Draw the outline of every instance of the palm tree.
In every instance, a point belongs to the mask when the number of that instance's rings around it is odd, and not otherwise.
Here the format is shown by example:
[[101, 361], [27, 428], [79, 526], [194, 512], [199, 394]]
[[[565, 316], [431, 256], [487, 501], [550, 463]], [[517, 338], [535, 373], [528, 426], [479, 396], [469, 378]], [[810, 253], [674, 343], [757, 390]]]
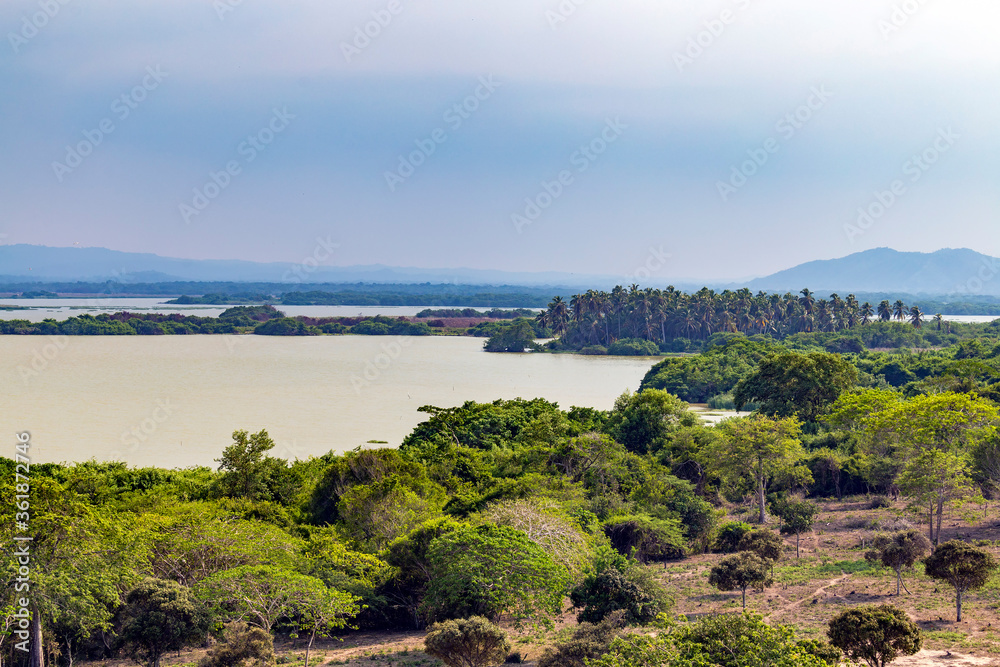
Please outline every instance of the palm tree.
[[802, 295], [799, 299], [800, 304], [806, 313], [811, 314], [815, 300], [812, 292], [808, 288], [801, 290], [800, 294]]
[[566, 303], [561, 296], [556, 296], [549, 304], [546, 318], [548, 326], [552, 329], [555, 334], [560, 335], [565, 333], [570, 318]]
[[874, 315], [874, 310], [872, 306], [869, 302], [865, 302], [860, 308], [860, 313], [862, 317], [861, 323], [864, 325], [870, 324]]
[[892, 308], [888, 300], [884, 300], [879, 303], [878, 309], [878, 316], [881, 321], [887, 322], [891, 319], [892, 315]]
[[937, 331], [941, 331], [942, 327], [942, 322], [943, 318], [942, 314], [938, 313], [933, 318], [935, 322]]
[[895, 317], [898, 321], [902, 321], [906, 318], [907, 310], [906, 306], [902, 300], [896, 300], [893, 305], [893, 313]]
[[918, 306], [914, 306], [909, 309], [909, 313], [910, 321], [914, 327], [918, 328], [922, 328], [922, 319], [924, 315]]

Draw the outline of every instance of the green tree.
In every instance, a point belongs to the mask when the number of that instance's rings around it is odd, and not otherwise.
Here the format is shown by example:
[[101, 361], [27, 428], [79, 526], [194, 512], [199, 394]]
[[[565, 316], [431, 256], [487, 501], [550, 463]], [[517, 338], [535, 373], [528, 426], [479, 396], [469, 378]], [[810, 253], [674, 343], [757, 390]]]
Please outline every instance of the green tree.
[[956, 589], [956, 621], [962, 622], [962, 604], [963, 596], [966, 591], [979, 589], [985, 585], [993, 571], [997, 568], [997, 560], [989, 553], [959, 540], [952, 540], [938, 546], [932, 555], [925, 559], [924, 563], [927, 576], [947, 582]]
[[529, 539], [537, 544], [557, 563], [562, 565], [571, 572], [579, 573], [585, 564], [589, 552], [586, 536], [574, 521], [567, 517], [556, 503], [537, 499], [518, 499], [495, 502], [486, 507], [481, 514], [482, 518], [491, 523], [508, 526], [524, 533]]
[[712, 444], [709, 455], [723, 475], [731, 479], [747, 480], [752, 483], [758, 503], [760, 524], [766, 523], [766, 494], [769, 486], [779, 477], [805, 483], [812, 481], [810, 472], [801, 462], [805, 454], [799, 439], [801, 432], [799, 420], [793, 417], [778, 419], [759, 415], [746, 418], [734, 418], [723, 420], [717, 427], [724, 437]]
[[480, 615], [497, 620], [504, 614], [510, 614], [516, 622], [557, 613], [568, 584], [568, 572], [553, 561], [547, 553], [523, 533], [506, 526], [486, 524], [478, 526], [461, 525], [433, 540], [427, 550], [430, 582], [423, 604], [424, 615], [429, 619], [442, 619]]
[[842, 650], [849, 659], [863, 662], [870, 667], [887, 667], [897, 656], [912, 655], [920, 650], [921, 640], [919, 628], [909, 619], [904, 611], [891, 605], [872, 606], [866, 605], [846, 610], [830, 621], [828, 632], [831, 644]]
[[606, 547], [600, 547], [597, 552], [592, 569], [569, 594], [574, 607], [580, 610], [577, 617], [578, 622], [598, 623], [619, 612], [623, 615], [618, 620], [630, 624], [647, 624], [669, 609], [671, 602], [662, 586], [637, 562]]
[[714, 546], [715, 550], [724, 553], [733, 553], [739, 550], [739, 543], [743, 536], [753, 530], [753, 526], [749, 523], [737, 521], [731, 521], [722, 525], [719, 529]]
[[159, 667], [162, 655], [169, 651], [179, 651], [182, 647], [201, 641], [208, 629], [210, 619], [202, 605], [195, 599], [190, 590], [174, 582], [147, 577], [126, 596], [124, 605], [118, 614], [120, 623], [118, 633], [126, 654], [140, 664], [150, 667]]
[[842, 393], [856, 385], [858, 376], [856, 367], [841, 355], [819, 352], [803, 354], [795, 352], [784, 352], [762, 360], [755, 372], [740, 381], [733, 390], [733, 397], [738, 410], [748, 403], [759, 403], [761, 413], [783, 417], [799, 416], [804, 421], [815, 422]]
[[773, 583], [770, 574], [771, 562], [762, 558], [755, 553], [747, 551], [738, 553], [724, 558], [710, 570], [709, 583], [721, 591], [730, 591], [739, 590], [742, 594], [742, 604], [744, 611], [746, 607], [746, 589], [751, 588], [762, 590]]
[[[112, 630], [115, 611], [122, 603], [122, 593], [135, 587], [150, 564], [151, 523], [131, 513], [91, 504], [88, 499], [71, 488], [72, 478], [63, 483], [36, 473], [31, 483], [31, 579], [30, 586], [31, 614], [29, 665], [42, 666], [46, 641], [65, 649], [64, 655], [71, 664], [76, 644], [96, 632]], [[14, 513], [23, 510], [15, 500], [15, 485], [9, 484], [2, 487], [3, 495], [0, 512], [0, 529], [8, 544], [13, 545]], [[12, 593], [14, 586], [5, 586]]]
[[482, 616], [474, 616], [467, 619], [445, 621], [434, 624], [430, 629], [424, 641], [426, 653], [441, 660], [447, 667], [486, 667], [503, 663], [510, 649], [510, 643], [502, 629]]
[[279, 459], [266, 456], [267, 452], [274, 448], [275, 444], [265, 429], [251, 435], [246, 430], [236, 430], [232, 435], [233, 443], [224, 449], [221, 458], [217, 460], [220, 473], [219, 484], [223, 494], [232, 497], [260, 500], [269, 500], [275, 496], [275, 482], [279, 483], [286, 468], [285, 463]]
[[234, 621], [247, 621], [269, 632], [279, 619], [308, 613], [317, 616], [316, 608], [321, 607], [325, 618], [331, 619], [328, 626], [343, 627], [348, 619], [358, 613], [357, 598], [349, 594], [331, 590], [319, 579], [290, 570], [267, 565], [237, 567], [217, 573], [199, 583], [196, 589], [202, 599], [214, 604], [218, 613]]
[[917, 561], [925, 557], [931, 551], [931, 542], [917, 530], [911, 529], [894, 533], [890, 535], [880, 534], [875, 537], [872, 544], [872, 549], [865, 554], [866, 561], [877, 562], [894, 570], [897, 580], [897, 597], [900, 593], [900, 587], [906, 589], [902, 581], [901, 573], [904, 568], [911, 569]]
[[441, 507], [437, 498], [426, 499], [421, 497], [407, 486], [406, 480], [396, 475], [392, 475], [367, 485], [356, 485], [342, 492], [338, 502], [338, 512], [344, 534], [362, 547], [373, 552], [381, 551], [393, 540], [407, 533], [421, 523], [440, 515]]
[[796, 538], [796, 558], [800, 558], [800, 535], [805, 532], [811, 531], [816, 517], [820, 509], [813, 503], [806, 501], [787, 500], [771, 504], [774, 513], [781, 521], [781, 534], [794, 534]]
[[656, 452], [668, 446], [671, 440], [681, 428], [695, 426], [699, 421], [688, 409], [688, 404], [668, 392], [657, 389], [646, 389], [634, 394], [627, 391], [616, 399], [608, 424], [608, 432], [630, 451], [642, 454], [649, 452]]
[[930, 528], [929, 537], [934, 544], [938, 543], [945, 507], [952, 501], [962, 501], [971, 495], [972, 486], [970, 453], [975, 450], [980, 442], [995, 436], [1000, 418], [997, 406], [989, 401], [970, 394], [947, 392], [939, 394], [916, 397], [897, 403], [879, 415], [878, 426], [881, 431], [891, 431], [899, 441], [905, 460], [900, 479], [900, 487], [921, 505], [930, 508]]
[[774, 565], [779, 561], [784, 549], [784, 542], [777, 533], [764, 529], [756, 529], [748, 532], [741, 537], [738, 547], [738, 552], [752, 552], [769, 562], [772, 574]]
[[528, 320], [520, 320], [512, 324], [501, 327], [498, 332], [489, 338], [484, 344], [484, 350], [488, 352], [512, 352], [519, 353], [529, 350], [537, 349], [538, 345], [535, 343], [536, 333]]

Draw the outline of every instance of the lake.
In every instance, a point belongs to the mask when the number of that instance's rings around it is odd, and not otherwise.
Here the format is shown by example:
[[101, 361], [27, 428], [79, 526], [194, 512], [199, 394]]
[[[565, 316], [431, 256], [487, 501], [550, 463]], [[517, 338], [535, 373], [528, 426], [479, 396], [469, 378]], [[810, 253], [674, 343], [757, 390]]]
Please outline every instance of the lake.
[[[37, 323], [49, 317], [59, 320], [86, 313], [96, 315], [102, 313], [113, 313], [125, 310], [138, 313], [151, 313], [193, 315], [204, 317], [216, 317], [230, 306], [186, 305], [172, 305], [163, 303], [168, 299], [164, 297], [118, 297], [112, 298], [64, 298], [23, 300], [15, 299], [0, 299], [0, 305], [21, 307], [16, 310], [0, 310], [0, 320], [22, 319]], [[437, 306], [292, 306], [277, 305], [278, 308], [290, 316], [330, 317], [343, 316], [413, 316], [427, 308], [442, 308]], [[943, 319], [959, 322], [989, 322], [999, 318], [995, 316], [973, 315], [943, 315]], [[482, 312], [489, 307], [473, 307]], [[443, 308], [463, 308], [462, 306], [448, 307]], [[931, 315], [925, 320], [931, 322]]]
[[[22, 319], [37, 323], [48, 318], [60, 320], [83, 314], [113, 313], [123, 311], [146, 313], [193, 315], [203, 317], [216, 317], [231, 306], [187, 305], [177, 305], [165, 304], [166, 298], [123, 297], [113, 298], [74, 299], [70, 298], [38, 299], [0, 299], [0, 306], [18, 306], [18, 310], [0, 310], [0, 320]], [[435, 306], [293, 306], [277, 305], [279, 309], [290, 316], [331, 317], [342, 316], [346, 317], [383, 315], [395, 317], [414, 316], [419, 312], [428, 308], [442, 308]], [[479, 311], [490, 310], [486, 307], [475, 307]], [[464, 308], [463, 306], [449, 307], [445, 308]]]
[[658, 359], [541, 354], [493, 354], [482, 352], [483, 339], [459, 337], [322, 336], [300, 338], [214, 335], [210, 336], [92, 337], [0, 336], [0, 430], [9, 445], [0, 455], [12, 458], [16, 431], [31, 431], [33, 461], [123, 460], [134, 465], [153, 465], [170, 468], [213, 464], [237, 428], [255, 431], [266, 428], [277, 444], [271, 455], [291, 459], [353, 449], [373, 439], [395, 446], [427, 415], [416, 411], [422, 405], [455, 406], [469, 400], [485, 402], [501, 399], [545, 397], [566, 409], [573, 405], [609, 409], [624, 390], [636, 390], [644, 374]]

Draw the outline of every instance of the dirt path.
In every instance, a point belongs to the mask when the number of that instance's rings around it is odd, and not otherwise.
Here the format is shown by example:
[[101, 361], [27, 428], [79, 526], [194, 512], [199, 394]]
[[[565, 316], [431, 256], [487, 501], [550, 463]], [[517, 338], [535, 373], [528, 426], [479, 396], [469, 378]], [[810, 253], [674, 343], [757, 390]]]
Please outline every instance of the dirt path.
[[995, 659], [971, 656], [940, 650], [922, 650], [918, 654], [897, 659], [891, 663], [892, 667], [972, 667], [996, 665], [1000, 665]]
[[845, 574], [837, 578], [829, 580], [824, 584], [811, 593], [794, 602], [790, 602], [782, 607], [769, 614], [768, 618], [776, 612], [784, 612], [794, 608], [800, 605], [807, 600], [812, 599], [816, 599], [822, 593], [831, 587], [840, 583], [850, 576]]

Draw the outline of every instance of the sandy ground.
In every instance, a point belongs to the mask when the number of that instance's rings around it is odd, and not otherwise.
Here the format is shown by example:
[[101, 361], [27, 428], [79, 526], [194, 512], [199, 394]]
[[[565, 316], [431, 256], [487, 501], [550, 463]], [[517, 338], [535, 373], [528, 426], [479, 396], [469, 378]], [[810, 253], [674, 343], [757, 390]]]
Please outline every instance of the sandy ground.
[[923, 650], [914, 655], [898, 659], [892, 663], [892, 667], [937, 667], [941, 666], [958, 667], [968, 667], [990, 665], [1000, 665], [1000, 661], [989, 658], [980, 658], [939, 650]]

